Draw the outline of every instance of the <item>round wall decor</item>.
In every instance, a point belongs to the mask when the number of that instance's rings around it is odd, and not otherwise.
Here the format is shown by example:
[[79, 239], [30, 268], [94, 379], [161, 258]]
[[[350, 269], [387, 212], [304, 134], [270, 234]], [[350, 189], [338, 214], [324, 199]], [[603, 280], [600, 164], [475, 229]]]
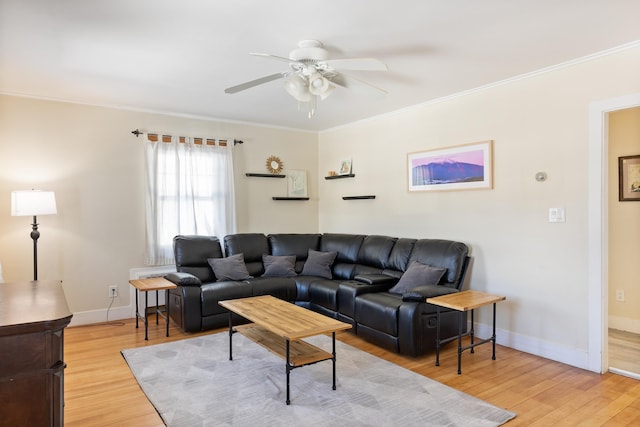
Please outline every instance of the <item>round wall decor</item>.
[[269, 172], [273, 174], [279, 174], [282, 170], [284, 165], [280, 158], [277, 156], [272, 156], [274, 155], [267, 157], [266, 163], [266, 167]]

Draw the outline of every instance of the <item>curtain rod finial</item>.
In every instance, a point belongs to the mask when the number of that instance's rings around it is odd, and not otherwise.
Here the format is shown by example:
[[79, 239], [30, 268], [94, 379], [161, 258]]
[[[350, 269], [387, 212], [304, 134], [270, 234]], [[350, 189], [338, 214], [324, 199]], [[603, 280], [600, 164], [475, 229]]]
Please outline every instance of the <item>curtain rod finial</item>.
[[131, 132], [131, 133], [135, 135], [137, 136], [135, 137], [139, 137], [142, 134], [144, 133], [139, 130], [140, 129], [136, 129]]
[[243, 144], [244, 142], [245, 141], [239, 140], [235, 140], [234, 138], [234, 145]]

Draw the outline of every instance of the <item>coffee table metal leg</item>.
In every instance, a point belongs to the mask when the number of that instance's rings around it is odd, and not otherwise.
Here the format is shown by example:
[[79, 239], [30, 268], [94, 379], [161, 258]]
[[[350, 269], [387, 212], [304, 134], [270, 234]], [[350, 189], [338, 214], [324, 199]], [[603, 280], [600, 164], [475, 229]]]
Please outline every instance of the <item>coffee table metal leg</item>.
[[229, 360], [233, 360], [232, 353], [232, 343], [233, 329], [233, 325], [232, 314], [230, 310], [228, 315], [229, 321]]
[[461, 355], [463, 350], [462, 349], [462, 342], [463, 320], [463, 312], [458, 312], [459, 323], [458, 332], [458, 374], [461, 374]]
[[287, 338], [286, 343], [286, 404], [290, 406], [290, 373], [291, 369], [290, 362], [290, 342]]
[[440, 339], [440, 308], [441, 307], [437, 306], [436, 317], [436, 361], [435, 366], [439, 366], [439, 361]]
[[332, 332], [332, 351], [333, 371], [333, 384], [332, 389], [336, 391], [336, 358], [335, 337], [335, 332]]

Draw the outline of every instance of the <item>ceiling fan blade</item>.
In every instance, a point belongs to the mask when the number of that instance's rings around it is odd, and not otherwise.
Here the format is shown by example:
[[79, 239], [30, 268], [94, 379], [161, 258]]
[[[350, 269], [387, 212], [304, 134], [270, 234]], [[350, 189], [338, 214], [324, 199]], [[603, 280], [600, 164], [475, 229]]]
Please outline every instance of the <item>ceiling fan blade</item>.
[[239, 92], [268, 82], [282, 78], [287, 74], [284, 72], [280, 72], [247, 82], [234, 86], [225, 89], [224, 92], [231, 94]]
[[249, 53], [250, 55], [257, 56], [265, 57], [269, 58], [288, 63], [292, 63], [299, 62], [294, 60], [287, 58], [275, 55], [260, 53]]
[[352, 90], [362, 92], [380, 94], [387, 94], [388, 92], [369, 83], [363, 81], [352, 76], [350, 76], [340, 73], [328, 79], [333, 83], [342, 87]]
[[353, 58], [349, 59], [337, 59], [322, 61], [332, 68], [338, 70], [367, 71], [387, 71], [388, 69], [387, 65], [378, 59], [372, 58]]

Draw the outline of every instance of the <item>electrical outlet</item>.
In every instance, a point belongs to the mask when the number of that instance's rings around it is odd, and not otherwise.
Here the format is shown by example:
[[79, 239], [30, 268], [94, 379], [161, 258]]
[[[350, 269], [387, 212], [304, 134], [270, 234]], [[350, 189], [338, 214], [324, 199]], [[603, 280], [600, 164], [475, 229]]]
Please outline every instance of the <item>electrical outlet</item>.
[[118, 291], [117, 286], [113, 285], [114, 286], [109, 286], [108, 291], [108, 297], [110, 298], [114, 298], [118, 296]]
[[624, 290], [619, 289], [617, 290], [616, 291], [616, 301], [620, 302], [624, 302], [625, 300], [625, 294]]

